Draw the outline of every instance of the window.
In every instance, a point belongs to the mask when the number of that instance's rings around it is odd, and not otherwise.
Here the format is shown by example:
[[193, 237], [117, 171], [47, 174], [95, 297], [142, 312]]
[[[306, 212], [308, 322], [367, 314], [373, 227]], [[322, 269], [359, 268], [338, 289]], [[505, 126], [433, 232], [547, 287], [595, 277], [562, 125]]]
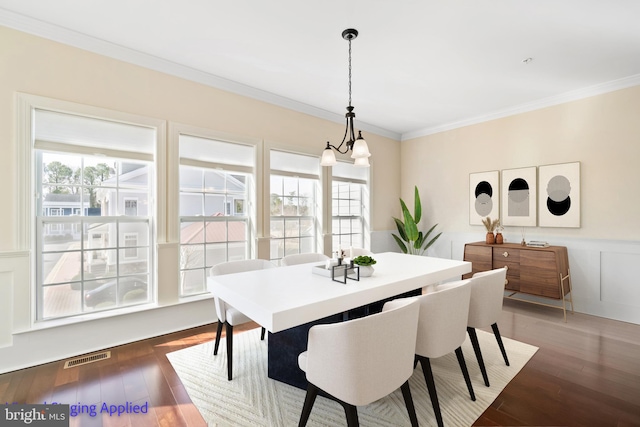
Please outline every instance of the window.
[[123, 213], [127, 216], [137, 216], [138, 211], [137, 204], [137, 199], [128, 199], [126, 197], [124, 201], [125, 205], [125, 213]]
[[42, 212], [35, 219], [37, 310], [37, 320], [46, 320], [147, 302], [151, 299], [153, 278], [152, 178], [154, 174], [153, 155], [156, 142], [156, 128], [133, 125], [110, 120], [42, 109], [33, 109], [33, 151], [35, 162], [32, 179], [37, 194], [35, 212]]
[[332, 251], [334, 252], [341, 248], [353, 247], [368, 248], [368, 210], [369, 203], [367, 181], [369, 169], [357, 168], [347, 163], [339, 162], [333, 167], [332, 188]]
[[270, 204], [270, 260], [278, 260], [290, 254], [316, 252], [320, 250], [318, 238], [320, 223], [317, 214], [321, 211], [318, 207], [319, 179], [319, 163], [316, 157], [271, 150]]
[[206, 292], [206, 279], [211, 266], [227, 261], [251, 258], [253, 233], [252, 209], [246, 210], [245, 206], [254, 206], [253, 180], [255, 151], [253, 146], [239, 144], [181, 134], [178, 139], [180, 156], [179, 176], [180, 208], [180, 295], [185, 296]]
[[125, 258], [132, 259], [138, 258], [138, 251], [137, 247], [138, 243], [138, 238], [137, 234], [133, 233], [124, 233], [124, 243], [125, 249], [124, 254]]

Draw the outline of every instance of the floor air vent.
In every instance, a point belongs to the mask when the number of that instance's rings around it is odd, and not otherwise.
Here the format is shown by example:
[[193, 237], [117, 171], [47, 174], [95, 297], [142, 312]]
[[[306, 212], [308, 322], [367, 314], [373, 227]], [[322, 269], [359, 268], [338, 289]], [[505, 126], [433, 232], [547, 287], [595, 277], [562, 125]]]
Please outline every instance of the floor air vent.
[[65, 363], [64, 368], [65, 369], [71, 368], [77, 366], [91, 363], [102, 360], [109, 359], [111, 356], [111, 352], [109, 351], [102, 352], [86, 356], [84, 356], [69, 360]]

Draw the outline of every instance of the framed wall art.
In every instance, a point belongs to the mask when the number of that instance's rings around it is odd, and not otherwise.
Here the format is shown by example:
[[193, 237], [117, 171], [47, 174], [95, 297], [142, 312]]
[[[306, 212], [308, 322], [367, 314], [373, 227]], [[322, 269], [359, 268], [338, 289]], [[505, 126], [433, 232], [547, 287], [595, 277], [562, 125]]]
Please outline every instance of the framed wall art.
[[544, 227], [572, 227], [576, 228], [580, 227], [580, 162], [569, 163], [539, 166], [539, 180], [540, 190], [538, 199], [539, 201], [539, 226]]
[[471, 173], [469, 176], [469, 223], [472, 225], [482, 225], [482, 219], [488, 217], [494, 219], [498, 218], [500, 214], [499, 205], [499, 171], [488, 171], [486, 172]]
[[524, 168], [502, 170], [501, 183], [501, 225], [506, 226], [530, 226], [535, 227], [537, 220], [537, 192], [536, 167], [528, 167]]

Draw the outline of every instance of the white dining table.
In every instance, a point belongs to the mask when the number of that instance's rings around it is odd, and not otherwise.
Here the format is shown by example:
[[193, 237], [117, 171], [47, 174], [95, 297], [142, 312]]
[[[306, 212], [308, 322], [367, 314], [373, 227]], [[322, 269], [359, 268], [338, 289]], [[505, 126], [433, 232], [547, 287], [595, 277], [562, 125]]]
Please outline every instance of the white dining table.
[[249, 317], [272, 333], [277, 332], [334, 314], [343, 312], [429, 285], [438, 283], [471, 272], [471, 262], [390, 252], [374, 254], [377, 263], [374, 265], [375, 271], [371, 277], [361, 277], [359, 281], [349, 280], [345, 284], [334, 281], [329, 277], [313, 273], [312, 270], [317, 263], [304, 264], [209, 277], [207, 283], [214, 294]]
[[375, 271], [371, 277], [361, 277], [359, 281], [348, 279], [344, 284], [322, 275], [313, 273], [312, 269], [322, 263], [311, 263], [208, 277], [208, 287], [216, 296], [243, 313], [269, 331], [268, 362], [268, 377], [302, 388], [306, 387], [304, 373], [297, 367], [297, 355], [305, 350], [308, 330], [313, 324], [339, 321], [345, 317], [340, 315], [360, 307], [375, 307], [375, 303], [414, 291], [418, 293], [424, 287], [452, 279], [458, 279], [464, 274], [471, 272], [471, 262], [390, 252], [373, 254], [377, 262], [374, 266]]

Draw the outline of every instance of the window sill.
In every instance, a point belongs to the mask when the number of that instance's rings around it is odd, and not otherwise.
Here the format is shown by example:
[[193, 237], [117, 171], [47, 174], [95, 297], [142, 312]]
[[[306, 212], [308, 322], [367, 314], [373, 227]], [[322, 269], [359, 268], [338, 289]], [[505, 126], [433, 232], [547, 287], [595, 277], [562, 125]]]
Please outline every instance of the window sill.
[[104, 319], [160, 309], [161, 308], [201, 301], [204, 300], [213, 299], [213, 295], [208, 292], [196, 295], [185, 297], [181, 297], [177, 302], [173, 303], [160, 305], [155, 302], [116, 309], [84, 314], [62, 318], [33, 322], [30, 328], [21, 330], [15, 330], [12, 334], [17, 335], [27, 333], [34, 331], [43, 330], [95, 321]]

